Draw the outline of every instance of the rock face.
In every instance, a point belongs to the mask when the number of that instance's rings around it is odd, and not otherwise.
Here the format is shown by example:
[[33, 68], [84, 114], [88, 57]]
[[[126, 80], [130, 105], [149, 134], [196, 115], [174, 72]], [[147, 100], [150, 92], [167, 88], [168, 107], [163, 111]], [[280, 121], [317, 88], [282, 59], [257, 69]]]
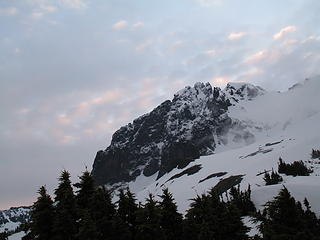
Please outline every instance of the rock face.
[[250, 99], [262, 94], [263, 89], [247, 84], [229, 84], [224, 91], [219, 88], [213, 87], [208, 83], [197, 83], [192, 87], [187, 87], [175, 94], [172, 101], [168, 100], [164, 102], [152, 111], [136, 119], [132, 122], [116, 131], [112, 138], [111, 144], [106, 150], [98, 152], [94, 161], [92, 173], [98, 185], [132, 181], [141, 174], [148, 176], [156, 174], [158, 178], [175, 168], [183, 168], [201, 155], [206, 155], [214, 153], [218, 139], [226, 133], [232, 125], [232, 120], [227, 114], [228, 107], [244, 99]]
[[11, 209], [5, 210], [0, 211], [0, 232], [8, 228], [8, 230], [13, 230], [15, 229], [11, 227], [15, 227], [21, 224], [21, 223], [25, 223], [29, 221], [30, 219], [30, 213], [31, 207], [12, 207]]

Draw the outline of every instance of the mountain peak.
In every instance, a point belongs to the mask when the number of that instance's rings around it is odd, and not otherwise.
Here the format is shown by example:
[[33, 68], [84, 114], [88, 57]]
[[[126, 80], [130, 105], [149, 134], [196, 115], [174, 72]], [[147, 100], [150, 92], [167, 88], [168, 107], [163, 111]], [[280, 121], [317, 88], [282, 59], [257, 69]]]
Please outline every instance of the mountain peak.
[[212, 85], [211, 87], [210, 83], [204, 83], [198, 82], [194, 84], [194, 87], [188, 86], [181, 90], [177, 92], [174, 96], [174, 100], [177, 99], [187, 99], [192, 100], [200, 98], [205, 98], [209, 96], [212, 92]]
[[216, 138], [225, 132], [231, 123], [230, 118], [226, 115], [230, 102], [223, 91], [219, 88], [214, 88], [208, 83], [197, 83], [192, 87], [186, 87], [175, 94], [172, 101], [168, 100], [162, 103], [151, 112], [136, 119], [131, 123], [126, 126], [121, 128], [113, 135], [111, 144], [106, 150], [98, 152], [93, 167], [93, 174], [99, 184], [111, 184], [131, 181], [141, 174], [145, 176], [150, 176], [157, 173], [159, 177], [177, 167], [183, 167], [200, 156], [213, 153], [216, 146]]
[[262, 88], [249, 83], [241, 82], [229, 82], [224, 90], [224, 91], [228, 96], [230, 99], [236, 102], [240, 100], [251, 100], [266, 93], [266, 91]]

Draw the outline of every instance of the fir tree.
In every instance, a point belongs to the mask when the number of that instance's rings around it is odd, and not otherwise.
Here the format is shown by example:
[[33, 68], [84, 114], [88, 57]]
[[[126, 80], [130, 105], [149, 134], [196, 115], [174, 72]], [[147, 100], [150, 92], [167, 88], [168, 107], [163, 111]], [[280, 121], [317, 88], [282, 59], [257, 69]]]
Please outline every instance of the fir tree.
[[75, 198], [73, 191], [72, 184], [71, 186], [70, 176], [69, 172], [63, 170], [59, 178], [59, 183], [58, 187], [55, 191], [55, 200], [56, 204], [55, 209], [55, 218], [53, 226], [54, 238], [56, 240], [71, 240], [75, 239], [75, 236], [77, 232], [77, 214]]
[[247, 190], [243, 191], [240, 190], [240, 185], [237, 186], [239, 187], [232, 187], [230, 190], [230, 195], [231, 199], [229, 203], [230, 204], [234, 204], [240, 211], [241, 216], [245, 216], [256, 211], [256, 209], [252, 201], [251, 200], [251, 189], [250, 185], [249, 185]]
[[0, 240], [8, 240], [8, 233], [6, 232], [1, 232], [0, 235]]
[[77, 191], [77, 193], [76, 197], [78, 208], [79, 206], [80, 210], [84, 210], [90, 208], [90, 203], [92, 198], [95, 191], [94, 179], [93, 178], [90, 172], [86, 170], [83, 173], [79, 178], [80, 178], [80, 182], [73, 185], [80, 190]]
[[175, 202], [174, 204], [174, 200], [172, 195], [167, 188], [163, 190], [162, 195], [160, 195], [161, 200], [160, 205], [160, 224], [162, 228], [165, 232], [166, 238], [168, 240], [178, 240], [182, 238], [182, 216], [177, 210], [177, 206]]
[[29, 233], [22, 239], [31, 239], [44, 240], [48, 240], [52, 239], [52, 231], [54, 215], [53, 202], [50, 196], [47, 194], [46, 189], [43, 185], [39, 190], [38, 192], [40, 196], [39, 196], [37, 200], [34, 204], [31, 211], [31, 218], [30, 229]]
[[77, 235], [77, 239], [80, 240], [98, 240], [99, 238], [99, 234], [96, 226], [94, 221], [91, 216], [90, 212], [86, 209], [82, 211], [81, 218], [79, 224], [79, 231]]
[[118, 214], [117, 214], [113, 217], [112, 222], [112, 231], [110, 235], [110, 239], [115, 240], [128, 240], [132, 238], [132, 234], [130, 230], [129, 225], [122, 220]]
[[165, 236], [163, 231], [160, 225], [160, 212], [156, 202], [151, 194], [150, 193], [149, 198], [146, 199], [146, 203], [144, 207], [140, 207], [137, 213], [137, 222], [136, 235], [136, 239], [143, 240], [164, 240]]
[[271, 174], [270, 175], [267, 171], [264, 175], [264, 178], [263, 178], [266, 183], [266, 185], [272, 185], [277, 184], [283, 181], [282, 177], [276, 172], [272, 170]]
[[310, 175], [311, 172], [312, 174], [312, 170], [308, 168], [307, 167], [302, 161], [294, 161], [293, 163], [289, 164], [283, 162], [282, 158], [279, 158], [278, 168], [278, 172], [281, 173], [288, 175], [297, 176], [306, 176]]
[[320, 239], [317, 237], [320, 230], [319, 220], [315, 216], [310, 209], [309, 203], [305, 200], [306, 211], [304, 211], [300, 202], [296, 202], [287, 189], [283, 188], [279, 193], [274, 199], [274, 200], [267, 203], [263, 215], [264, 219], [260, 226], [260, 230], [262, 233], [264, 239], [291, 239], [295, 240], [302, 239], [309, 239], [311, 240]]
[[115, 215], [115, 207], [113, 203], [112, 204], [112, 199], [111, 192], [103, 187], [100, 187], [95, 190], [92, 200], [90, 208], [90, 213], [91, 211], [92, 218], [96, 225], [98, 233], [98, 239], [104, 240], [105, 239], [109, 239], [112, 234], [113, 230], [112, 222]]
[[184, 221], [183, 228], [183, 239], [196, 240], [198, 240], [198, 237], [203, 230], [201, 232], [201, 228], [205, 223], [205, 218], [206, 210], [207, 206], [208, 196], [204, 194], [200, 195], [202, 196], [197, 195], [196, 198], [192, 199], [192, 201], [190, 205], [190, 207], [187, 211], [186, 217]]
[[311, 158], [314, 159], [318, 159], [316, 158], [320, 159], [320, 150], [312, 149]]
[[133, 193], [128, 189], [127, 188], [126, 194], [122, 188], [119, 192], [118, 208], [117, 213], [119, 217], [125, 225], [127, 225], [130, 230], [131, 234], [131, 239], [135, 239], [136, 215], [138, 207], [137, 206], [135, 197]]
[[[243, 222], [241, 220], [241, 212], [233, 202], [224, 203], [213, 189], [209, 193], [209, 202], [207, 222], [211, 223], [211, 228], [214, 233], [215, 239], [220, 240], [243, 240], [248, 239], [247, 232], [248, 232], [248, 228], [244, 226]], [[250, 196], [251, 193], [250, 186], [247, 194]]]
[[[239, 209], [235, 205], [235, 204], [223, 202], [214, 190], [210, 190], [209, 195], [198, 196], [191, 205], [186, 216], [186, 225], [190, 230], [185, 231], [185, 236], [189, 239], [206, 240], [204, 239], [227, 240], [244, 240], [248, 239], [247, 232], [248, 228], [244, 226], [241, 220], [241, 215]], [[190, 233], [191, 238], [187, 237]]]

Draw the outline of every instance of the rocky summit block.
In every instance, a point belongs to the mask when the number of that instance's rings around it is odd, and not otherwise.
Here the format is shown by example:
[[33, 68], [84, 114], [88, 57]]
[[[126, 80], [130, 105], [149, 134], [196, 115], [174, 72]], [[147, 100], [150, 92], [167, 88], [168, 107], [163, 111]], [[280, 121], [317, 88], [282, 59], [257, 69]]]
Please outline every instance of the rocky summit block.
[[215, 87], [214, 88], [208, 83], [197, 83], [192, 87], [188, 86], [176, 93], [173, 99], [165, 101], [149, 113], [142, 116], [136, 119], [132, 122], [116, 131], [113, 135], [110, 146], [105, 150], [98, 152], [94, 161], [92, 173], [98, 185], [112, 184], [122, 182], [130, 182], [140, 175], [149, 176], [156, 174], [159, 178], [176, 167], [183, 168], [202, 155], [212, 154], [216, 147], [216, 140], [227, 132], [232, 125], [232, 121], [227, 113], [228, 107], [235, 102], [245, 99], [249, 99], [259, 95], [264, 90], [253, 85], [241, 84], [228, 85], [225, 90]]

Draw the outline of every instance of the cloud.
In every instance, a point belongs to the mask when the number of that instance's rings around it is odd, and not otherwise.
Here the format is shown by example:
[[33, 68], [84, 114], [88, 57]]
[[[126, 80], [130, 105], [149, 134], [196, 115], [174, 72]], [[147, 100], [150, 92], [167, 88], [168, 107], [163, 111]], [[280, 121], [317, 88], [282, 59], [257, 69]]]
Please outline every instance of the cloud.
[[248, 57], [243, 61], [246, 63], [251, 63], [259, 61], [266, 58], [267, 56], [268, 58], [268, 52], [265, 50], [261, 50], [263, 51], [260, 51]]
[[55, 12], [57, 9], [58, 8], [52, 5], [47, 4], [43, 4], [39, 6], [41, 7], [40, 8], [47, 12]]
[[206, 54], [211, 56], [216, 55], [217, 51], [215, 50], [209, 50], [205, 51], [205, 55]]
[[57, 120], [59, 124], [63, 125], [67, 125], [71, 124], [71, 119], [66, 116], [68, 115], [64, 114], [60, 114], [57, 116]]
[[198, 4], [199, 3], [201, 6], [206, 7], [210, 7], [221, 4], [223, 1], [224, 0], [196, 0]]
[[62, 144], [69, 144], [73, 143], [75, 139], [74, 138], [74, 137], [69, 135], [66, 135], [62, 136], [59, 142]]
[[144, 23], [140, 21], [138, 22], [133, 24], [132, 27], [135, 28], [139, 28], [143, 26], [144, 24]]
[[223, 87], [224, 86], [231, 81], [230, 77], [226, 76], [216, 76], [218, 77], [214, 77], [211, 81], [211, 83], [215, 86]]
[[99, 94], [99, 95], [90, 98], [82, 101], [74, 106], [70, 106], [68, 107], [70, 108], [65, 110], [66, 113], [62, 113], [57, 116], [56, 119], [59, 124], [63, 125], [67, 125], [76, 124], [80, 119], [85, 120], [86, 116], [87, 117], [93, 112], [94, 108], [100, 105], [105, 104], [111, 103], [114, 101], [120, 100], [124, 95], [124, 90], [120, 89], [112, 89], [114, 90], [109, 90]]
[[[40, 183], [54, 185], [57, 173], [61, 166], [69, 167], [76, 174], [80, 173], [84, 162], [91, 165], [97, 150], [105, 148], [115, 130], [173, 96], [174, 92], [197, 81], [209, 81], [222, 87], [228, 81], [248, 81], [276, 90], [283, 90], [296, 81], [319, 72], [319, 48], [317, 21], [319, 14], [314, 5], [294, 16], [291, 9], [299, 9], [300, 3], [292, 2], [292, 7], [288, 11], [286, 4], [270, 3], [269, 8], [259, 7], [250, 10], [240, 1], [216, 1], [200, 0], [184, 1], [174, 4], [168, 0], [158, 3], [146, 1], [142, 4], [134, 4], [129, 0], [94, 1], [48, 0], [1, 0], [1, 24], [7, 27], [0, 29], [0, 70], [1, 74], [0, 103], [1, 107], [0, 130], [0, 148], [3, 160], [1, 164], [7, 161], [9, 167], [0, 165], [0, 181], [6, 181], [20, 186], [24, 183], [20, 190], [27, 196], [35, 192], [32, 187]], [[283, 27], [275, 26], [284, 19], [290, 19], [299, 25], [299, 34], [294, 34], [294, 38], [288, 34], [277, 42], [271, 37]], [[0, 191], [5, 199], [1, 199], [1, 205], [11, 206], [19, 196], [11, 194], [14, 190], [6, 190], [0, 185]], [[125, 92], [117, 97], [113, 90], [121, 87]], [[15, 152], [24, 152], [23, 158], [17, 158]], [[298, 43], [284, 42], [288, 39], [298, 39]], [[120, 20], [125, 21], [116, 28], [111, 28]], [[41, 20], [36, 22], [30, 17], [34, 10], [35, 18]], [[304, 39], [311, 35], [315, 35], [309, 39], [301, 46]], [[5, 15], [17, 15], [12, 18]], [[53, 129], [58, 129], [54, 136]], [[248, 13], [255, 11], [254, 16]], [[227, 3], [231, 6], [220, 5]]]
[[79, 9], [86, 8], [87, 6], [86, 2], [83, 0], [59, 0], [60, 5], [68, 8]]
[[39, 19], [43, 17], [44, 15], [44, 13], [40, 11], [33, 11], [31, 15], [32, 18], [35, 19]]
[[139, 52], [144, 51], [147, 47], [151, 46], [154, 42], [154, 40], [152, 39], [146, 39], [146, 40], [136, 46], [135, 50]]
[[21, 53], [21, 49], [17, 47], [14, 49], [14, 53], [17, 55], [19, 55]]
[[113, 29], [118, 30], [125, 28], [128, 24], [129, 23], [125, 20], [121, 20], [119, 21], [114, 24], [113, 24], [112, 28], [113, 26]]
[[4, 15], [11, 16], [16, 15], [18, 12], [17, 8], [13, 7], [9, 7], [7, 8], [0, 8], [0, 15]]
[[246, 35], [248, 34], [245, 32], [232, 32], [234, 33], [230, 33], [228, 36], [228, 40], [237, 40], [242, 38]]
[[277, 33], [273, 35], [273, 39], [277, 40], [282, 38], [283, 36], [284, 38], [284, 35], [291, 32], [295, 32], [297, 29], [297, 27], [292, 25], [293, 26], [288, 26], [282, 29]]

